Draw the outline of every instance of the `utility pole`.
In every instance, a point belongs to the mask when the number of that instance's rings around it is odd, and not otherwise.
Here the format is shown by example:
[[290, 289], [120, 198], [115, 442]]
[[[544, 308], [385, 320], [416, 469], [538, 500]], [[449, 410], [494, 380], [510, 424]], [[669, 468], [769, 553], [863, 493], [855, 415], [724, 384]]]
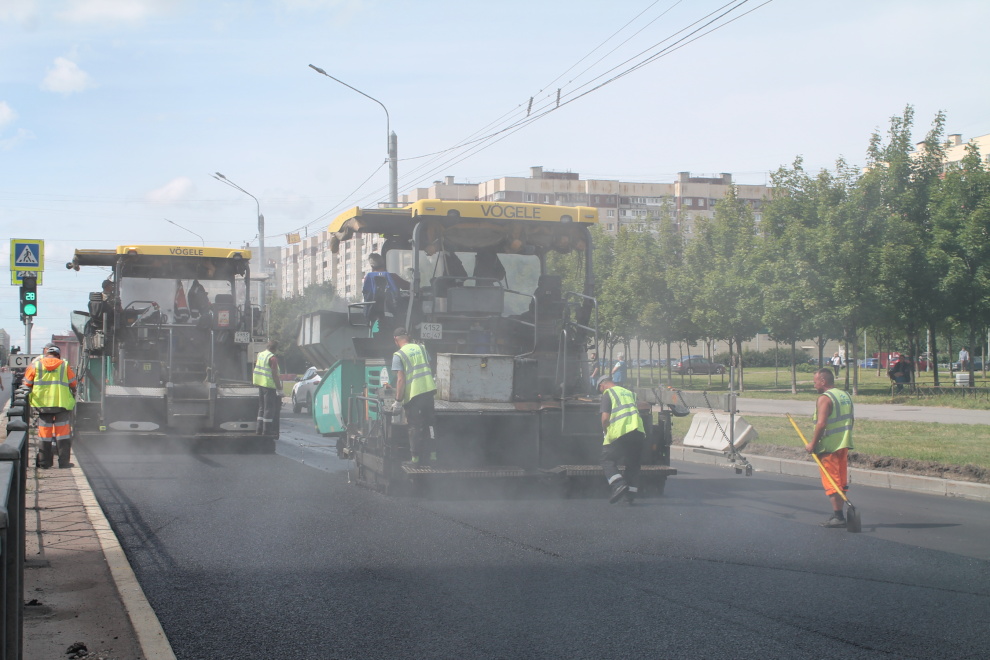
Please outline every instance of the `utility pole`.
[[388, 151], [389, 163], [389, 201], [392, 208], [398, 207], [398, 192], [397, 153], [397, 135], [393, 130], [389, 137]]

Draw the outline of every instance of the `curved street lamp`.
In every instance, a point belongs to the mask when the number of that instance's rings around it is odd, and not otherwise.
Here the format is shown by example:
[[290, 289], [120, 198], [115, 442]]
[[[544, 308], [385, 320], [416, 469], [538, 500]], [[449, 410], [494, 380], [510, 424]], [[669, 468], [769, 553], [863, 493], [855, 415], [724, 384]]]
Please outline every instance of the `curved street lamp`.
[[165, 221], [198, 237], [201, 241], [201, 245], [205, 246], [205, 241], [202, 236], [195, 232], [172, 221], [167, 218], [164, 218]]
[[397, 136], [390, 130], [390, 115], [385, 105], [377, 99], [329, 74], [324, 70], [312, 64], [307, 65], [318, 73], [327, 77], [370, 99], [382, 107], [386, 115], [386, 124], [387, 150], [389, 166], [389, 198], [390, 206], [394, 207], [398, 204], [397, 185]]
[[215, 179], [247, 195], [255, 200], [257, 209], [258, 231], [261, 272], [264, 276], [259, 283], [259, 309], [263, 319], [264, 317], [267, 279], [264, 235], [264, 217], [260, 210], [260, 202], [256, 197], [229, 179], [219, 172], [210, 175]]

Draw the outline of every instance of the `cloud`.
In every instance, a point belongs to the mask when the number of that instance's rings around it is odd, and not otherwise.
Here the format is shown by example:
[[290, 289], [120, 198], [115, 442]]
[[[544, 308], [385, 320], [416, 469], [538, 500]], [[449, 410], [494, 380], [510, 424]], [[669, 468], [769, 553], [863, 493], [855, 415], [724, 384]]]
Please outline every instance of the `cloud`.
[[57, 57], [52, 68], [49, 69], [41, 85], [42, 89], [59, 93], [66, 95], [93, 87], [93, 81], [87, 73], [79, 68], [75, 62], [63, 57]]
[[17, 114], [5, 101], [0, 101], [0, 132], [8, 125], [14, 122], [17, 118]]
[[278, 0], [287, 10], [315, 10], [360, 4], [354, 0]]
[[3, 0], [0, 4], [0, 22], [14, 22], [24, 26], [30, 27], [36, 24], [37, 20], [37, 13], [36, 0]]
[[58, 18], [75, 23], [139, 23], [151, 17], [169, 12], [181, 0], [69, 0], [68, 8], [58, 14]]
[[177, 177], [158, 189], [150, 191], [146, 196], [149, 202], [157, 204], [170, 204], [183, 201], [189, 199], [193, 190], [193, 183], [191, 179], [187, 177]]
[[34, 133], [26, 129], [20, 128], [11, 138], [0, 139], [0, 151], [8, 151], [21, 142], [35, 137]]
[[338, 18], [348, 18], [362, 11], [368, 3], [367, 0], [278, 0], [278, 4], [282, 6], [285, 11], [290, 12], [320, 12], [326, 10], [336, 10]]
[[[32, 132], [24, 128], [20, 128], [10, 137], [0, 139], [0, 151], [7, 151], [11, 149], [21, 142], [35, 137]], [[5, 129], [16, 121], [18, 117], [16, 111], [11, 108], [8, 103], [0, 100], [0, 134]]]

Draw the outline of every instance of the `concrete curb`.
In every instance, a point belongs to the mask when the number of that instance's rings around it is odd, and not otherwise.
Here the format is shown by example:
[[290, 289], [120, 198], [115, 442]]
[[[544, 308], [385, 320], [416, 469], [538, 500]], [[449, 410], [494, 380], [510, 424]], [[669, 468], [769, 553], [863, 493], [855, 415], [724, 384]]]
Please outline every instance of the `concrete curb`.
[[[972, 482], [951, 480], [876, 470], [849, 468], [850, 482], [859, 485], [900, 490], [986, 502], [990, 502], [990, 485]], [[757, 455], [747, 455], [743, 452], [746, 458], [756, 471], [820, 479], [820, 473], [817, 465], [812, 462], [776, 458]], [[693, 448], [681, 445], [672, 445], [670, 457], [674, 460], [713, 465], [721, 467], [737, 467], [723, 455], [697, 452]]]
[[130, 620], [145, 658], [160, 660], [177, 660], [155, 613], [147, 599], [133, 571], [121, 546], [94, 495], [87, 478], [82, 469], [73, 470], [77, 488], [89, 520], [98, 538], [119, 595]]

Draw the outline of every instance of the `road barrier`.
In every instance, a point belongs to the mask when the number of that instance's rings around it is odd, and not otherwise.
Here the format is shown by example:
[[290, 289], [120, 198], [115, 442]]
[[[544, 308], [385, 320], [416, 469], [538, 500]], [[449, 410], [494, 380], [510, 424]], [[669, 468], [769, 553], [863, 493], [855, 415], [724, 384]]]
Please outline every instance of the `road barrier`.
[[0, 606], [0, 660], [21, 660], [23, 653], [23, 634], [26, 472], [28, 461], [28, 429], [29, 409], [25, 391], [16, 391], [7, 409], [6, 439], [0, 446], [0, 580], [3, 596]]

